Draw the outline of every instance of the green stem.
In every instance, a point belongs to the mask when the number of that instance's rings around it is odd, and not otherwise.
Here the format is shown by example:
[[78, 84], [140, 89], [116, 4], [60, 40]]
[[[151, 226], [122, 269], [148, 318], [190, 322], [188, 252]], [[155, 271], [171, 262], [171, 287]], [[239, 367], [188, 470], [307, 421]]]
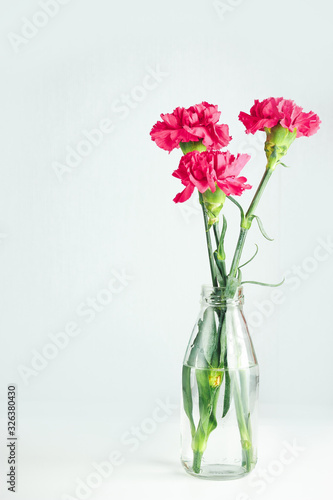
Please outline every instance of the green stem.
[[233, 278], [237, 276], [236, 275], [239, 264], [244, 246], [248, 230], [248, 229], [241, 227], [239, 236], [236, 248], [231, 267], [230, 271], [229, 276]]
[[211, 274], [213, 286], [216, 287], [217, 285], [217, 279], [216, 275], [215, 264], [213, 255], [211, 239], [208, 225], [208, 221], [202, 195], [199, 191], [199, 200], [202, 207], [204, 222], [206, 238], [210, 267]]
[[256, 209], [264, 191], [271, 176], [274, 170], [274, 164], [268, 161], [267, 167], [252, 201], [243, 221], [242, 225], [245, 229], [249, 229], [252, 221], [251, 217], [254, 213]]
[[240, 261], [246, 238], [248, 231], [251, 226], [254, 213], [270, 178], [274, 170], [276, 160], [273, 161], [269, 160], [267, 164], [265, 172], [263, 176], [256, 192], [251, 203], [249, 208], [241, 222], [241, 228], [235, 252], [230, 271], [229, 276], [231, 278], [235, 278]]
[[244, 410], [242, 402], [242, 398], [239, 387], [236, 373], [231, 373], [232, 381], [232, 390], [234, 398], [236, 412], [239, 430], [241, 438], [241, 444], [244, 456], [245, 456], [245, 462], [246, 470], [249, 471], [252, 469], [252, 457], [253, 453], [251, 436], [247, 424], [248, 416], [244, 414]]
[[201, 465], [201, 461], [203, 453], [198, 451], [195, 451], [194, 454], [193, 463], [193, 467], [192, 467], [194, 472], [198, 474], [200, 471]]

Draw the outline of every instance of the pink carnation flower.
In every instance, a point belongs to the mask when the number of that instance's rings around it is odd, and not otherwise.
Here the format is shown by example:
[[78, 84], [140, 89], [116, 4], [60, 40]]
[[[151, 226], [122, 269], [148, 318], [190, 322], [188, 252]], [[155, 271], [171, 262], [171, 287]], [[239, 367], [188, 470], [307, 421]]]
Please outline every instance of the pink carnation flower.
[[179, 143], [202, 140], [203, 144], [210, 149], [219, 149], [228, 145], [231, 139], [228, 125], [221, 124], [217, 124], [221, 114], [217, 106], [202, 102], [201, 104], [195, 105], [187, 109], [178, 106], [171, 114], [161, 114], [162, 121], [159, 121], [155, 124], [150, 133], [152, 140], [161, 148], [170, 152], [175, 148], [179, 148]]
[[281, 97], [277, 98], [270, 97], [260, 102], [256, 100], [249, 113], [240, 112], [239, 117], [240, 121], [245, 125], [247, 134], [251, 133], [253, 134], [259, 130], [263, 131], [267, 128], [271, 128], [279, 124], [293, 133], [296, 128], [297, 132], [296, 137], [306, 136], [310, 136], [314, 134], [318, 131], [321, 122], [318, 116], [313, 112], [305, 113], [302, 108], [298, 106], [291, 100], [287, 100]]
[[237, 177], [240, 172], [251, 157], [246, 154], [240, 154], [236, 157], [229, 152], [212, 151], [200, 152], [194, 151], [188, 153], [182, 157], [178, 168], [172, 175], [180, 179], [185, 188], [181, 193], [177, 194], [174, 199], [175, 203], [188, 201], [196, 186], [200, 193], [204, 193], [209, 188], [213, 194], [216, 190], [216, 185], [227, 195], [241, 195], [245, 189], [250, 189], [251, 185], [245, 184], [247, 180], [245, 177]]

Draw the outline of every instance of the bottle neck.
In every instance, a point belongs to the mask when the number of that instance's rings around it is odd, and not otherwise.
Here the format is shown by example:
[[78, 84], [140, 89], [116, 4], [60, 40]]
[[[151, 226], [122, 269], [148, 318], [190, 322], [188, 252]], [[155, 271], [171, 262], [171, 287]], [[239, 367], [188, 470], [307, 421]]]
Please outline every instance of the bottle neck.
[[216, 287], [204, 285], [202, 287], [201, 299], [202, 297], [202, 303], [204, 306], [225, 307], [237, 307], [242, 308], [244, 300], [243, 291], [243, 287], [238, 287], [235, 294], [233, 298], [226, 298], [226, 287]]

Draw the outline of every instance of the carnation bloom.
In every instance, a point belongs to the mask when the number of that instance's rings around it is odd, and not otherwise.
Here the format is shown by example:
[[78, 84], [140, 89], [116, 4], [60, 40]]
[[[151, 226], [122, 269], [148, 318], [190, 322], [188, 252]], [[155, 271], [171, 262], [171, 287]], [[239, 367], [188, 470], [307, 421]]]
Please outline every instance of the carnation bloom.
[[183, 156], [180, 161], [178, 169], [171, 175], [180, 179], [185, 188], [181, 193], [177, 194], [174, 199], [175, 203], [184, 202], [189, 199], [196, 187], [200, 193], [204, 193], [208, 190], [212, 193], [221, 190], [226, 195], [241, 195], [245, 189], [250, 189], [251, 185], [245, 184], [247, 180], [245, 177], [237, 177], [250, 158], [248, 154], [240, 154], [236, 157], [232, 155], [229, 151], [224, 152], [218, 151], [211, 151], [201, 152], [193, 151]]
[[240, 112], [239, 117], [240, 121], [245, 125], [247, 134], [251, 133], [253, 134], [259, 130], [264, 131], [273, 127], [280, 125], [292, 132], [296, 132], [296, 137], [306, 136], [310, 136], [314, 134], [318, 131], [321, 122], [318, 116], [313, 112], [305, 113], [302, 108], [296, 105], [293, 100], [288, 100], [281, 97], [277, 98], [270, 97], [260, 102], [256, 100], [249, 113]]
[[179, 143], [187, 143], [193, 141], [202, 141], [203, 145], [210, 149], [219, 149], [228, 145], [231, 139], [228, 125], [221, 124], [217, 124], [221, 114], [217, 106], [203, 102], [186, 109], [182, 107], [178, 107], [170, 114], [161, 114], [162, 121], [159, 121], [155, 124], [150, 133], [152, 140], [161, 148], [170, 152], [174, 149], [179, 147]]

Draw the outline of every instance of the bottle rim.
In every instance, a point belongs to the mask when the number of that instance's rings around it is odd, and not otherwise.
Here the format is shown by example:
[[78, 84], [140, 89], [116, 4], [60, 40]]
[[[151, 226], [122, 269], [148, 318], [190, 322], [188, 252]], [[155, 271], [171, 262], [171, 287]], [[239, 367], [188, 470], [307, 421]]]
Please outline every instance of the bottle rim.
[[202, 301], [211, 305], [227, 304], [234, 305], [242, 305], [244, 297], [243, 291], [243, 287], [242, 285], [237, 288], [233, 297], [226, 297], [225, 294], [226, 287], [215, 287], [211, 285], [202, 285], [201, 289], [201, 293]]

